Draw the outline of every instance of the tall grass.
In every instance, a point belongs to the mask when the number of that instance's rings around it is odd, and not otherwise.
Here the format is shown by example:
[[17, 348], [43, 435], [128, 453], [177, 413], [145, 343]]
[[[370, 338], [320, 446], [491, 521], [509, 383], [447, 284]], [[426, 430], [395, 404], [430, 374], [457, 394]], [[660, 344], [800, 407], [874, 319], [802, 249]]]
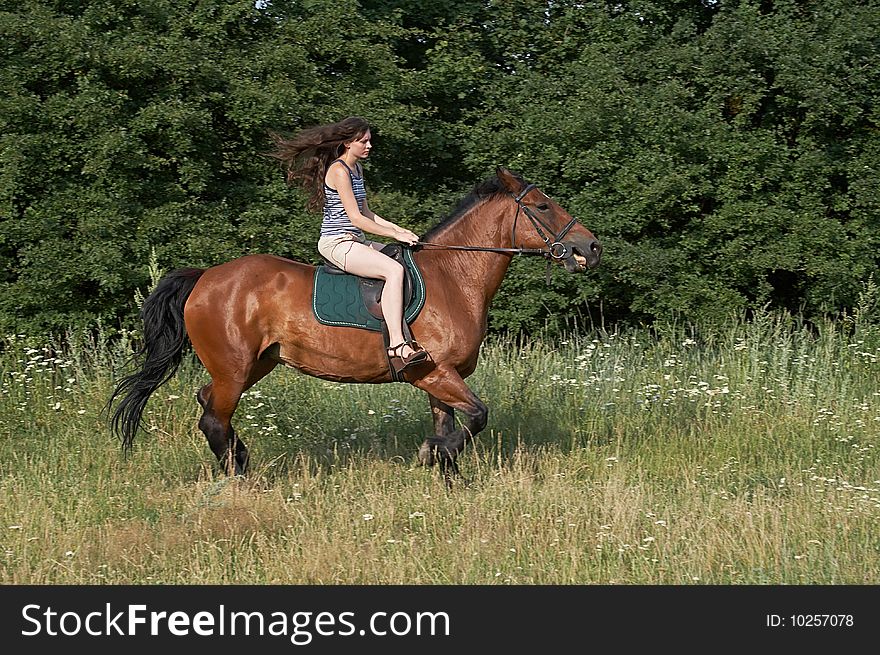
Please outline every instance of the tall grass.
[[246, 395], [236, 415], [238, 431], [251, 448], [252, 473], [245, 479], [222, 477], [197, 426], [200, 411], [193, 394], [208, 378], [193, 358], [148, 403], [143, 432], [128, 459], [110, 435], [101, 411], [131, 347], [124, 335], [111, 346], [102, 339], [71, 335], [64, 347], [11, 336], [3, 341], [0, 359], [0, 583], [72, 583], [733, 584], [875, 584], [880, 582], [880, 470], [877, 447], [880, 424], [880, 336], [858, 313], [849, 321], [810, 326], [788, 316], [766, 314], [710, 332], [686, 326], [573, 336], [557, 341], [494, 338], [485, 344], [478, 369], [468, 382], [490, 407], [489, 426], [463, 454], [460, 466], [469, 483], [447, 492], [436, 470], [417, 467], [415, 450], [432, 428], [425, 395], [407, 385], [341, 386], [279, 368]]

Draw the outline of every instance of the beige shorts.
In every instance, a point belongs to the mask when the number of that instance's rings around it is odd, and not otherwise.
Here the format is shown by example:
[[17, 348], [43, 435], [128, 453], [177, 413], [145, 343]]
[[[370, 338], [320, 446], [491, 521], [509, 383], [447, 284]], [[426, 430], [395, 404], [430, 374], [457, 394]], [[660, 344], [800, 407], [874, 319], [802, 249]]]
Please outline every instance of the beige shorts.
[[371, 241], [366, 238], [363, 233], [358, 234], [352, 233], [329, 236], [319, 238], [317, 249], [321, 255], [343, 270], [346, 270], [346, 258], [354, 243], [360, 243], [378, 249], [384, 246], [384, 244]]

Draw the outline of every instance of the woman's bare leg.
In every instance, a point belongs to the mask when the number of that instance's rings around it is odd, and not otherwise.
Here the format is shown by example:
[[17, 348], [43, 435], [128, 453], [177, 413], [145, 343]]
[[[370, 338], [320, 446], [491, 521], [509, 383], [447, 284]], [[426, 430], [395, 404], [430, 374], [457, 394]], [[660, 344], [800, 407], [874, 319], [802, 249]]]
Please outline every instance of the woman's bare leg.
[[[349, 251], [345, 258], [345, 271], [358, 276], [384, 280], [385, 284], [382, 294], [381, 306], [384, 318], [388, 328], [390, 341], [392, 346], [402, 343], [404, 339], [402, 331], [403, 309], [403, 292], [404, 270], [400, 264], [372, 247], [361, 243], [353, 242]], [[404, 358], [414, 351], [408, 346], [400, 351]]]

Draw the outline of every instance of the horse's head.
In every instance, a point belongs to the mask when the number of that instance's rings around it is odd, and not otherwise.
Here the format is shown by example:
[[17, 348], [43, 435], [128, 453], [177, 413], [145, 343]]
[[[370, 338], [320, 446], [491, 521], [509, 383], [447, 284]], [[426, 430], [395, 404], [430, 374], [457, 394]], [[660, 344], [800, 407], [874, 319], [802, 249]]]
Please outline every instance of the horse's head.
[[601, 258], [602, 246], [590, 230], [581, 225], [563, 208], [533, 185], [525, 182], [506, 168], [500, 167], [496, 170], [498, 178], [517, 203], [517, 214], [511, 230], [512, 246], [521, 246], [529, 248], [545, 248], [552, 259], [561, 262], [569, 272], [580, 272], [598, 266]]

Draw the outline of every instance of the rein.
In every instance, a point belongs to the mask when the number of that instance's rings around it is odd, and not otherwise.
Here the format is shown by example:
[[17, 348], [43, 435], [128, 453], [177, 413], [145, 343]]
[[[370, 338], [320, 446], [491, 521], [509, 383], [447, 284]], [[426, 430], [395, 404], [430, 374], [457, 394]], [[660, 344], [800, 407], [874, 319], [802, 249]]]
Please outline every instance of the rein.
[[430, 242], [416, 242], [415, 248], [428, 248], [448, 250], [471, 251], [506, 253], [519, 254], [549, 256], [549, 251], [542, 249], [531, 249], [514, 247], [510, 248], [469, 246], [452, 245], [438, 244]]
[[[514, 199], [518, 206], [511, 231], [511, 242], [514, 246], [509, 248], [453, 245], [438, 244], [429, 242], [417, 242], [416, 247], [449, 250], [489, 252], [530, 255], [539, 255], [549, 259], [558, 260], [566, 259], [571, 256], [568, 247], [560, 241], [572, 228], [576, 222], [574, 218], [550, 240], [545, 231], [552, 233], [552, 230], [527, 207], [522, 202], [524, 197], [537, 186], [533, 184], [528, 184]], [[521, 211], [525, 214], [532, 224], [534, 228], [547, 247], [546, 249], [516, 247], [515, 238], [516, 225]]]

